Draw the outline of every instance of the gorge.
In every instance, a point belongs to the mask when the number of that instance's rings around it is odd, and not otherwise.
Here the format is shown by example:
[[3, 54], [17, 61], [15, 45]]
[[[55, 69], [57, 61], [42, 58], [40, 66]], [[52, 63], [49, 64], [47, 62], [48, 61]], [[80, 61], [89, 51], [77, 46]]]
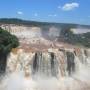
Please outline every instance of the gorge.
[[[18, 25], [11, 23], [5, 24], [5, 23], [1, 25], [1, 27], [9, 32], [13, 35], [17, 36], [20, 44], [19, 45], [17, 48], [12, 48], [11, 52], [8, 55], [6, 59], [6, 63], [5, 70], [4, 74], [0, 74], [0, 90], [90, 90], [90, 48], [87, 46], [90, 46], [89, 42], [90, 40], [89, 35], [87, 35], [87, 32], [75, 34], [72, 34], [72, 28], [76, 28], [75, 27], [69, 28], [71, 30], [69, 33], [66, 27], [64, 26], [65, 31], [61, 33], [62, 29], [63, 30], [61, 26], [57, 25], [55, 27], [52, 23], [48, 28], [47, 24], [45, 27], [42, 23], [44, 29], [42, 29], [42, 27], [36, 25], [34, 26], [30, 26], [24, 25], [20, 23], [20, 25]], [[82, 40], [86, 40], [85, 42], [86, 43], [82, 45]], [[77, 39], [81, 41], [80, 42], [79, 44], [75, 44], [78, 42]], [[88, 32], [89, 30], [89, 25], [88, 27]], [[73, 37], [74, 39], [71, 38]], [[1, 57], [0, 59], [1, 61]], [[1, 62], [0, 64], [1, 66]]]

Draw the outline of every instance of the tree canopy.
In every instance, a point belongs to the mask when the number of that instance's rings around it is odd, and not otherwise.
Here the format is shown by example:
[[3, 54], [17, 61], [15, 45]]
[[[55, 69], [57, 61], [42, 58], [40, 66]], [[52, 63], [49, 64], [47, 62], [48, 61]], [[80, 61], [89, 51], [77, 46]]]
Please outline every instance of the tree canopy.
[[0, 29], [0, 51], [3, 52], [9, 52], [12, 48], [16, 48], [19, 44], [18, 39], [15, 35], [11, 35], [8, 31], [4, 30], [1, 28]]

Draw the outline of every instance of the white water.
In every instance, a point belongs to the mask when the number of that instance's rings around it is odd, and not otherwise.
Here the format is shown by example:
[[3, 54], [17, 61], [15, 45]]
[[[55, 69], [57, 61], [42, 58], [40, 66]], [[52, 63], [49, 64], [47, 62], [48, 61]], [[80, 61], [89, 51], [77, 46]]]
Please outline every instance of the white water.
[[[75, 56], [75, 72], [72, 71], [70, 76], [68, 73], [67, 68], [67, 64], [66, 59], [67, 61], [66, 54], [64, 53], [61, 52], [63, 51], [55, 51], [54, 54], [54, 66], [52, 70], [51, 67], [51, 63], [50, 65], [51, 56], [51, 52], [42, 52], [42, 57], [40, 53], [39, 52], [37, 56], [38, 58], [38, 63], [36, 67], [39, 69], [37, 70], [34, 68], [33, 70], [33, 66], [35, 55], [35, 53], [27, 53], [23, 51], [19, 50], [17, 54], [13, 54], [12, 52], [8, 58], [7, 67], [7, 71], [6, 76], [4, 76], [1, 83], [0, 84], [0, 90], [90, 90], [90, 60], [89, 53], [88, 51], [88, 56], [87, 58], [81, 49], [80, 51], [82, 52], [75, 52], [78, 54], [73, 56]], [[53, 76], [52, 72], [50, 71], [54, 70], [55, 76]], [[35, 71], [34, 73], [32, 72]]]

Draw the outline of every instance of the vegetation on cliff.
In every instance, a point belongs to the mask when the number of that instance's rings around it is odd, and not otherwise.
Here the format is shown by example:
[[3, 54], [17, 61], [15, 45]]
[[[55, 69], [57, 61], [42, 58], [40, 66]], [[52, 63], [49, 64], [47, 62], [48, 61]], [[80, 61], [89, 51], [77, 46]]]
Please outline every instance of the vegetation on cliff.
[[63, 38], [63, 41], [66, 42], [70, 43], [74, 45], [82, 45], [86, 47], [90, 48], [90, 32], [85, 33], [81, 34], [74, 34], [72, 30], [70, 28], [66, 28], [68, 29], [65, 29], [61, 31], [61, 35], [60, 38]]
[[10, 52], [12, 48], [16, 48], [19, 44], [18, 40], [16, 36], [12, 35], [8, 32], [7, 31], [2, 29], [1, 27], [0, 30], [0, 73], [4, 73], [6, 69], [7, 57], [8, 53]]
[[0, 52], [8, 52], [13, 48], [17, 47], [19, 45], [18, 38], [16, 36], [12, 35], [8, 32], [7, 31], [2, 29], [1, 27], [0, 30]]

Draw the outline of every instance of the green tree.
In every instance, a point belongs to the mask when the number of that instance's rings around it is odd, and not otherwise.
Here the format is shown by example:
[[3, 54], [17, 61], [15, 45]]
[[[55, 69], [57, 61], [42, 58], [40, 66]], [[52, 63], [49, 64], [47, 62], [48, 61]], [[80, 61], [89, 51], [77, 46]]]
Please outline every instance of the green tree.
[[0, 51], [3, 52], [11, 52], [9, 51], [13, 48], [15, 48], [19, 45], [18, 38], [16, 36], [12, 35], [8, 32], [7, 31], [2, 29], [1, 27], [0, 30]]
[[8, 32], [7, 31], [2, 29], [1, 27], [0, 29], [0, 73], [4, 73], [6, 69], [7, 61], [7, 57], [12, 48], [16, 48], [19, 44], [18, 39], [16, 36], [12, 35]]

